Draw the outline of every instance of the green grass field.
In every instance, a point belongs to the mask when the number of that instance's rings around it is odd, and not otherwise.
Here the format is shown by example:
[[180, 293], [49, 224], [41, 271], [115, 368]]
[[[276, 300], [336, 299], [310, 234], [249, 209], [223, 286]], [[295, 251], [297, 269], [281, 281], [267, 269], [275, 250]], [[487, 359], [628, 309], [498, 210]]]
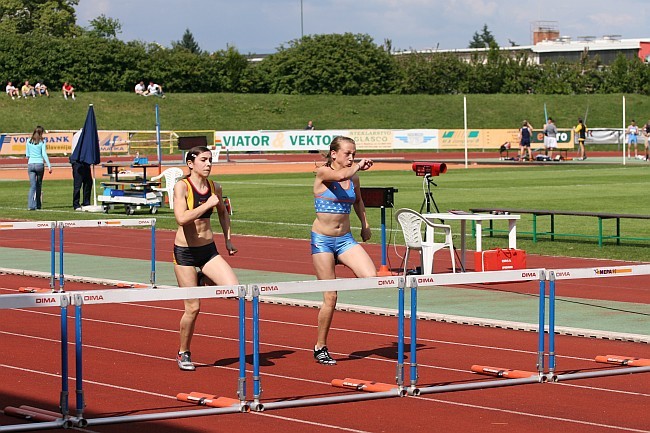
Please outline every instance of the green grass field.
[[[501, 207], [650, 214], [650, 204], [647, 199], [649, 166], [590, 166], [561, 165], [528, 167], [464, 169], [452, 170], [433, 180], [439, 185], [431, 189], [440, 211], [454, 209], [466, 210], [476, 207]], [[218, 165], [213, 177], [222, 183], [225, 194], [231, 197], [234, 209], [232, 233], [307, 239], [314, 216], [311, 192], [313, 177], [310, 173], [218, 176]], [[45, 179], [44, 188], [44, 211], [32, 212], [26, 211], [26, 198], [29, 185], [27, 181], [0, 181], [0, 218], [50, 220], [120, 218], [126, 217], [121, 209], [112, 211], [108, 215], [74, 212], [71, 208], [72, 183], [68, 180], [54, 181]], [[650, 241], [625, 241], [619, 247], [611, 240], [602, 248], [598, 247], [596, 239], [563, 237], [551, 241], [546, 237], [533, 244], [531, 236], [521, 233], [532, 230], [531, 216], [523, 215], [518, 227], [518, 246], [533, 254], [633, 260], [650, 262]], [[407, 207], [419, 210], [424, 199], [422, 178], [411, 172], [370, 170], [361, 175], [362, 186], [395, 187], [398, 191], [395, 196], [395, 208]], [[556, 217], [556, 232], [596, 235], [598, 228], [596, 218]], [[621, 220], [622, 235], [650, 238], [650, 227], [646, 220]], [[172, 229], [176, 227], [172, 211], [164, 206], [156, 216], [158, 228]], [[380, 243], [380, 209], [370, 208], [367, 213], [374, 228], [373, 242]], [[393, 220], [392, 210], [388, 209], [386, 219], [391, 243], [404, 244]], [[505, 235], [498, 235], [493, 238], [485, 238], [485, 248], [504, 246]], [[615, 234], [615, 221], [604, 221], [606, 234]], [[548, 219], [538, 219], [538, 230], [549, 229]], [[353, 217], [354, 234], [358, 235], [358, 220]], [[143, 210], [135, 215], [150, 215]], [[459, 228], [452, 223], [457, 234]]]

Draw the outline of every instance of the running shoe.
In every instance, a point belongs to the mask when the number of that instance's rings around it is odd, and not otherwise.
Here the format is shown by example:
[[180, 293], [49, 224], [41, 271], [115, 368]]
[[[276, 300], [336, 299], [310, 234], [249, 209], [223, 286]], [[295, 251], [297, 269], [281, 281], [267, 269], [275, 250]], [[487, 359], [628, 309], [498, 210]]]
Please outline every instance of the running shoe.
[[194, 371], [195, 367], [191, 360], [191, 354], [188, 350], [184, 352], [180, 353], [177, 354], [177, 362], [180, 369], [184, 371]]
[[326, 346], [325, 346], [320, 349], [314, 349], [314, 357], [318, 363], [325, 365], [336, 365], [337, 363], [330, 355], [328, 350]]

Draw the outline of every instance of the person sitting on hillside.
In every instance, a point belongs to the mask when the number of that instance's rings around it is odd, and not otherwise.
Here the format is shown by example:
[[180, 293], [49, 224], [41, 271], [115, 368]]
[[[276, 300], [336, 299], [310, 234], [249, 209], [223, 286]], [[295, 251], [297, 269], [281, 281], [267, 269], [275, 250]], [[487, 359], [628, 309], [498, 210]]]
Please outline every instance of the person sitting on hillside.
[[6, 93], [13, 99], [17, 98], [16, 97], [20, 98], [20, 95], [18, 89], [14, 86], [13, 85], [11, 81], [8, 81], [8, 82], [6, 86]]
[[146, 96], [148, 95], [148, 91], [146, 89], [143, 81], [140, 81], [135, 87], [135, 92], [137, 95]]
[[38, 81], [34, 87], [34, 89], [37, 95], [42, 96], [44, 95], [48, 97], [50, 96], [49, 93], [47, 86], [43, 83], [39, 82]]
[[27, 98], [29, 96], [36, 97], [36, 94], [33, 86], [30, 85], [28, 80], [27, 79], [21, 89], [21, 91], [23, 98]]
[[164, 98], [165, 96], [162, 88], [160, 85], [156, 84], [152, 81], [151, 80], [147, 88], [148, 96], [156, 96]]
[[67, 82], [64, 82], [63, 86], [62, 87], [62, 92], [65, 100], [66, 99], [67, 100], [69, 96], [74, 100], [76, 99], [74, 91], [74, 87]]

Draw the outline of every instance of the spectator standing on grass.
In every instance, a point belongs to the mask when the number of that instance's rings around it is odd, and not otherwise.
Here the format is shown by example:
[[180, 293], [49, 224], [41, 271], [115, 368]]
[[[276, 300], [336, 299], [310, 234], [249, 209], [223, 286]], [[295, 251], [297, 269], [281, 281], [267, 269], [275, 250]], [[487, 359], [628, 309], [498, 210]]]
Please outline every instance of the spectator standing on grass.
[[20, 94], [17, 88], [13, 85], [11, 81], [8, 81], [7, 85], [6, 86], [6, 93], [13, 99], [20, 98]]
[[[226, 249], [229, 255], [234, 255], [237, 251], [231, 241], [231, 231], [230, 218], [225, 205], [221, 185], [208, 179], [212, 165], [212, 153], [206, 146], [198, 146], [189, 150], [185, 157], [190, 173], [174, 185], [174, 214], [178, 227], [175, 237], [173, 251], [174, 271], [179, 287], [195, 287], [201, 284], [197, 268], [212, 282], [217, 285], [238, 285], [238, 279], [230, 266], [216, 248], [210, 218], [215, 210], [224, 235]], [[190, 347], [200, 307], [200, 299], [189, 299], [184, 301], [184, 313], [180, 322], [180, 344], [177, 356], [177, 362], [180, 369], [186, 371], [194, 371], [195, 367], [191, 360]]]
[[548, 157], [552, 159], [553, 149], [557, 148], [557, 128], [552, 118], [549, 117], [547, 123], [544, 127], [544, 136], [545, 134], [544, 142], [546, 150]]
[[649, 150], [650, 144], [650, 118], [647, 123], [643, 126], [642, 131], [644, 133], [645, 137], [645, 153], [644, 160], [646, 161], [650, 161], [650, 154]]
[[[72, 167], [73, 185], [73, 209], [76, 211], [83, 211], [83, 206], [89, 206], [92, 190], [93, 180], [91, 170], [91, 165], [85, 162], [78, 160], [73, 160], [74, 151], [78, 143], [81, 133], [81, 129], [74, 134], [70, 158], [69, 159]], [[83, 199], [80, 205], [80, 201], [82, 198], [82, 192], [83, 194]]]
[[26, 153], [28, 168], [28, 172], [30, 183], [30, 187], [28, 195], [28, 210], [34, 210], [41, 209], [42, 205], [41, 199], [42, 197], [42, 183], [44, 175], [44, 168], [46, 163], [48, 169], [48, 173], [52, 174], [52, 168], [47, 153], [43, 127], [37, 125], [31, 137], [27, 142], [26, 147]]
[[526, 154], [528, 154], [529, 161], [532, 161], [531, 142], [532, 132], [533, 128], [532, 127], [527, 120], [523, 120], [519, 133], [520, 149], [520, 155], [519, 160], [524, 161], [526, 157]]
[[27, 79], [21, 89], [21, 91], [23, 98], [27, 98], [29, 96], [36, 97], [36, 95], [33, 85], [32, 87]]
[[[351, 233], [350, 211], [353, 207], [361, 223], [361, 237], [364, 242], [370, 240], [371, 232], [362, 198], [358, 172], [370, 169], [374, 162], [369, 159], [361, 159], [355, 163], [356, 145], [353, 139], [337, 135], [331, 142], [326, 163], [317, 168], [313, 189], [316, 218], [312, 225], [311, 238], [311, 252], [317, 280], [331, 280], [336, 278], [335, 265], [340, 263], [350, 268], [358, 278], [376, 277], [376, 268], [364, 248], [356, 242]], [[323, 301], [318, 316], [318, 331], [316, 344], [314, 348], [314, 357], [318, 363], [326, 365], [335, 365], [336, 361], [331, 356], [327, 347], [327, 339], [337, 301], [337, 291], [323, 292]]]
[[587, 131], [587, 128], [582, 118], [578, 118], [578, 125], [574, 128], [575, 134], [575, 139], [579, 146], [579, 156], [576, 160], [586, 160], [587, 158], [585, 148], [585, 143]]
[[637, 123], [633, 119], [627, 129], [628, 139], [628, 148], [627, 157], [631, 159], [631, 150], [633, 144], [634, 146], [634, 157], [637, 158], [638, 156], [638, 151], [637, 147], [639, 131], [639, 127], [635, 124]]
[[75, 91], [74, 87], [67, 82], [65, 82], [62, 87], [62, 91], [63, 95], [66, 100], [70, 97], [74, 100], [76, 99], [75, 96], [74, 89]]
[[34, 88], [35, 91], [37, 95], [41, 96], [45, 95], [45, 96], [49, 97], [49, 92], [47, 87], [44, 83], [38, 82], [37, 82]]

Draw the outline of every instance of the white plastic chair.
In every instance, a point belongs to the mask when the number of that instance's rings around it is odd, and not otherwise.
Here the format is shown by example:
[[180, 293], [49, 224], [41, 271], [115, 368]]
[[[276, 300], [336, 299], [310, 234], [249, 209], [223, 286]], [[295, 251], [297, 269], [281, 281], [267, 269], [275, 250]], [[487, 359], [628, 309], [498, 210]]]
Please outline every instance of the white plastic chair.
[[[436, 251], [446, 248], [449, 249], [453, 272], [456, 272], [454, 256], [454, 251], [451, 227], [445, 224], [440, 224], [429, 221], [417, 212], [410, 209], [403, 208], [396, 211], [395, 217], [401, 226], [407, 247], [404, 262], [404, 270], [405, 274], [408, 264], [408, 260], [411, 250], [419, 251], [421, 256], [421, 268], [424, 274], [433, 273], [433, 257]], [[422, 222], [426, 225], [429, 238], [425, 241], [422, 237]], [[445, 236], [444, 242], [435, 242], [436, 232]], [[430, 268], [424, 264], [431, 264]]]
[[150, 181], [155, 181], [160, 179], [164, 177], [165, 181], [164, 186], [151, 188], [156, 191], [166, 192], [168, 196], [169, 205], [170, 209], [173, 209], [173, 202], [174, 192], [173, 194], [174, 185], [185, 175], [182, 169], [176, 167], [172, 167], [165, 170], [159, 175], [151, 178]]

